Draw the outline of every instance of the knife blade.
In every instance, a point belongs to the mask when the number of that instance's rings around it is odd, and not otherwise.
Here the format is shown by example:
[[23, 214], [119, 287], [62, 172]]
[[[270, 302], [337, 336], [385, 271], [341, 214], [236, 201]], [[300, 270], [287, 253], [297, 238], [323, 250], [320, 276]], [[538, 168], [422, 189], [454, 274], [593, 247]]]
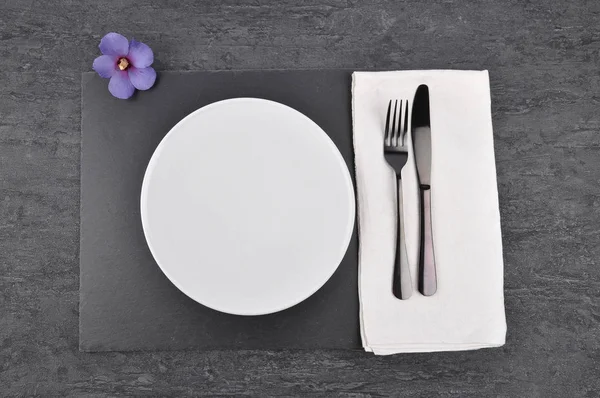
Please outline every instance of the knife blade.
[[413, 103], [411, 132], [419, 185], [420, 197], [420, 244], [419, 267], [419, 291], [425, 296], [430, 296], [436, 293], [437, 287], [436, 267], [433, 242], [431, 216], [431, 134], [429, 89], [427, 85], [420, 85], [416, 91]]

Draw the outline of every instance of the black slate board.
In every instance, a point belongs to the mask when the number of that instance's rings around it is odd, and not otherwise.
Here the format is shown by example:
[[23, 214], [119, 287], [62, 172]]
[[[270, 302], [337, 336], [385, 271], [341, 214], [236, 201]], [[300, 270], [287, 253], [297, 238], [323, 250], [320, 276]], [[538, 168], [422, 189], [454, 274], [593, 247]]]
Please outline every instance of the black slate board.
[[141, 184], [147, 163], [159, 142], [176, 123], [191, 112], [214, 101], [237, 97], [257, 97], [281, 102], [305, 114], [323, 128], [339, 148], [354, 178], [353, 155], [351, 137], [351, 72], [340, 70], [162, 72], [154, 88], [125, 101], [112, 98], [107, 90], [107, 81], [91, 73], [83, 73], [82, 81], [81, 214], [80, 271], [80, 350], [85, 351], [103, 351], [201, 349], [360, 348], [357, 282], [357, 237], [355, 231], [345, 258], [332, 278], [312, 297], [290, 309], [266, 316], [246, 317], [223, 314], [196, 303], [174, 287], [157, 266], [145, 242], [140, 219], [139, 201]]

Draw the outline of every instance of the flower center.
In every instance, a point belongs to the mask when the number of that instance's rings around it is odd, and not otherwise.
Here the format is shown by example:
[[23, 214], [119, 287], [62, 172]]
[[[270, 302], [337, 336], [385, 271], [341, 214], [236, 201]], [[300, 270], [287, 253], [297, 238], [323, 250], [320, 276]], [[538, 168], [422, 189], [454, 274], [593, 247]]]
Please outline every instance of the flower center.
[[118, 60], [117, 65], [120, 70], [123, 71], [127, 69], [129, 65], [129, 61], [124, 57], [123, 57]]

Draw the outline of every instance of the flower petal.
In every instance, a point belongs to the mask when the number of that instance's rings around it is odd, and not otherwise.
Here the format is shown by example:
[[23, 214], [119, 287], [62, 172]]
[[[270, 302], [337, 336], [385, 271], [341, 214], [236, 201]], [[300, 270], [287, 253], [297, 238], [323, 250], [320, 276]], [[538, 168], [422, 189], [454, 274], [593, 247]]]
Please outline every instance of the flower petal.
[[129, 48], [129, 53], [127, 57], [132, 63], [134, 67], [141, 68], [145, 68], [151, 65], [154, 59], [153, 52], [150, 47], [143, 43], [135, 41], [135, 39], [132, 39]]
[[116, 70], [116, 64], [118, 57], [116, 56], [105, 55], [101, 55], [94, 60], [93, 64], [93, 68], [101, 77], [105, 78], [109, 78], [113, 75]]
[[128, 75], [127, 71], [116, 71], [111, 78], [109, 83], [108, 88], [111, 94], [116, 97], [121, 99], [125, 99], [129, 98], [134, 94], [135, 88], [131, 82]]
[[127, 39], [123, 35], [116, 33], [112, 32], [107, 34], [102, 38], [100, 43], [99, 48], [104, 55], [123, 56], [127, 56], [129, 49], [129, 43]]
[[140, 90], [146, 90], [150, 88], [154, 85], [156, 78], [156, 74], [155, 70], [151, 67], [144, 68], [140, 68], [130, 67], [128, 70], [130, 80], [134, 87]]

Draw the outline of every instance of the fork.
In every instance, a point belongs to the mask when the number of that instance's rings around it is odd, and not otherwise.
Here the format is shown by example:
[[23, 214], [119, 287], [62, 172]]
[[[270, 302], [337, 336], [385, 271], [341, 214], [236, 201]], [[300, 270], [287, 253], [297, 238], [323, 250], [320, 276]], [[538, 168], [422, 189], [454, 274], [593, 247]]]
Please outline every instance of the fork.
[[397, 209], [398, 215], [397, 219], [393, 287], [393, 294], [400, 299], [408, 299], [412, 293], [412, 284], [406, 249], [404, 225], [402, 185], [401, 172], [408, 159], [408, 146], [406, 141], [406, 137], [408, 129], [408, 111], [409, 105], [408, 100], [400, 100], [399, 105], [397, 100], [390, 100], [387, 111], [384, 138], [384, 157], [387, 162], [394, 171], [396, 176]]

